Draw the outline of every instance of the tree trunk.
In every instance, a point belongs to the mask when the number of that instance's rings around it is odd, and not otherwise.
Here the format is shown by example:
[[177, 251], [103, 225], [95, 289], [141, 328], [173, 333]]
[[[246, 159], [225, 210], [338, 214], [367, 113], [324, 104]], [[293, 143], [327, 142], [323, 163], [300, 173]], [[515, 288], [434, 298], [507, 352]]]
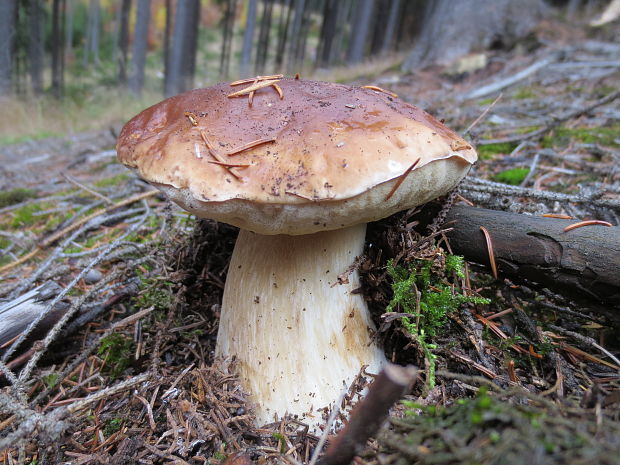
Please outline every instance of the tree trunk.
[[11, 92], [13, 47], [15, 32], [15, 26], [14, 22], [15, 18], [16, 4], [16, 0], [2, 0], [0, 3], [0, 96], [7, 95]]
[[227, 78], [229, 74], [230, 58], [232, 47], [232, 40], [233, 36], [236, 7], [237, 0], [227, 0], [225, 13], [223, 21], [223, 29], [222, 46], [220, 60], [220, 70], [219, 72], [221, 80]]
[[166, 89], [168, 89], [168, 83], [170, 76], [170, 49], [172, 30], [172, 17], [173, 13], [172, 8], [172, 4], [171, 0], [165, 0], [165, 26], [163, 44], [163, 56], [164, 78], [164, 93], [166, 96]]
[[181, 67], [181, 86], [178, 92], [183, 92], [194, 87], [194, 79], [196, 68], [196, 64], [198, 45], [198, 40], [200, 20], [200, 0], [188, 0], [189, 4], [189, 15], [187, 18], [187, 22], [184, 28], [185, 32], [184, 42], [183, 61]]
[[447, 65], [462, 56], [475, 51], [484, 50], [492, 46], [510, 46], [518, 39], [530, 33], [544, 14], [545, 6], [542, 0], [521, 0], [517, 2], [510, 0], [463, 0], [456, 2], [449, 0], [437, 0], [427, 4], [424, 14], [425, 19], [413, 49], [403, 65], [403, 71], [409, 72], [419, 67], [435, 64]]
[[52, 24], [51, 41], [52, 63], [52, 72], [51, 83], [52, 93], [56, 99], [60, 99], [62, 95], [62, 72], [63, 68], [62, 63], [62, 53], [61, 20], [61, 0], [53, 0], [52, 11]]
[[368, 51], [367, 56], [373, 56], [377, 54], [381, 51], [382, 46], [388, 19], [389, 12], [391, 1], [389, 0], [375, 0], [375, 12], [373, 15], [372, 26], [370, 36], [370, 46], [366, 46]]
[[298, 49], [300, 45], [300, 36], [304, 13], [306, 0], [295, 0], [293, 24], [289, 40], [287, 67], [287, 73], [292, 75], [297, 65], [295, 58], [298, 56]]
[[244, 35], [240, 66], [240, 76], [247, 77], [251, 74], [251, 55], [252, 51], [254, 30], [255, 28], [257, 4], [257, 0], [249, 0]]
[[188, 23], [188, 19], [190, 14], [190, 4], [186, 1], [181, 1], [177, 3], [175, 15], [173, 36], [169, 62], [168, 78], [166, 81], [165, 95], [168, 97], [177, 94], [181, 88], [182, 84], [182, 66], [184, 62], [184, 58], [186, 37], [185, 28]]
[[336, 32], [338, 15], [338, 4], [337, 0], [325, 0], [323, 12], [322, 24], [320, 34], [320, 40], [317, 55], [317, 67], [330, 67], [332, 55], [331, 53]]
[[390, 9], [381, 47], [381, 53], [387, 53], [392, 49], [397, 28], [398, 22], [398, 17], [401, 5], [401, 0], [392, 0], [390, 7]]
[[65, 50], [64, 54], [66, 59], [72, 60], [73, 56], [73, 45], [74, 11], [74, 0], [67, 0], [66, 6], [65, 29]]
[[42, 6], [39, 0], [29, 0], [29, 5], [28, 26], [29, 31], [28, 38], [28, 57], [32, 90], [35, 95], [41, 94], [43, 90], [43, 55], [42, 24], [41, 19], [42, 13]]
[[118, 63], [118, 80], [121, 85], [125, 85], [127, 82], [127, 61], [129, 42], [129, 20], [132, 0], [122, 0], [120, 12], [120, 22], [118, 36], [118, 46], [119, 50]]
[[506, 276], [516, 280], [527, 280], [555, 290], [560, 293], [620, 306], [620, 227], [584, 226], [565, 232], [563, 228], [578, 221], [531, 216], [458, 205], [453, 207], [447, 215], [445, 225], [454, 228], [447, 234], [453, 253], [464, 256], [468, 260], [489, 266], [489, 254], [485, 239], [480, 227], [484, 226], [490, 234], [494, 255], [500, 277]]
[[292, 0], [285, 0], [282, 4], [278, 32], [278, 41], [276, 57], [276, 68], [280, 69], [284, 61], [288, 33], [292, 11], [291, 4]]
[[357, 12], [355, 16], [355, 22], [353, 25], [353, 31], [351, 34], [351, 40], [349, 46], [349, 51], [347, 55], [347, 61], [350, 63], [358, 63], [364, 59], [364, 55], [366, 51], [366, 46], [370, 29], [370, 22], [371, 22], [374, 9], [374, 0], [361, 0], [359, 3]]
[[129, 80], [129, 89], [136, 95], [140, 95], [144, 85], [144, 76], [146, 55], [148, 44], [148, 37], [150, 17], [150, 0], [138, 0], [137, 7], [136, 22], [133, 42], [131, 74]]
[[302, 26], [300, 32], [299, 42], [297, 48], [295, 56], [295, 69], [301, 71], [303, 68], [305, 58], [307, 39], [308, 38], [311, 21], [310, 17], [313, 4], [318, 0], [307, 0], [305, 6], [302, 18]]
[[336, 26], [336, 30], [331, 51], [330, 52], [330, 64], [344, 61], [344, 46], [346, 30], [346, 26], [349, 22], [350, 13], [354, 8], [355, 3], [350, 0], [339, 0], [338, 2]]
[[92, 54], [94, 64], [99, 64], [99, 45], [100, 9], [99, 0], [90, 0], [88, 13], [86, 34], [86, 38], [84, 45], [83, 66], [87, 66], [90, 61], [90, 55]]
[[263, 0], [263, 10], [261, 18], [257, 51], [255, 65], [257, 75], [258, 74], [264, 74], [268, 53], [270, 34], [272, 15], [274, 0]]
[[60, 32], [59, 36], [60, 44], [60, 48], [59, 52], [60, 56], [60, 81], [61, 97], [64, 92], [65, 86], [64, 88], [65, 82], [64, 78], [65, 76], [65, 46], [64, 39], [66, 35], [66, 31], [65, 27], [66, 23], [66, 0], [61, 0], [60, 14], [60, 24], [59, 22]]

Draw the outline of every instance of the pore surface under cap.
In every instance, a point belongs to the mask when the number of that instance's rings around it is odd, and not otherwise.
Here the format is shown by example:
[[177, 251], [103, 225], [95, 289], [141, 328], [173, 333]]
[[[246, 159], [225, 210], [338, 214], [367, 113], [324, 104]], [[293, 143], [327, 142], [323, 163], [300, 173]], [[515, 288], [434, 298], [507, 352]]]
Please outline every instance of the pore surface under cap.
[[[122, 130], [117, 148], [120, 161], [137, 171], [139, 175], [168, 193], [175, 202], [200, 216], [214, 218], [240, 227], [267, 234], [302, 234], [374, 220], [427, 201], [448, 191], [465, 175], [476, 158], [475, 151], [465, 141], [422, 110], [383, 93], [368, 89], [314, 81], [283, 79], [278, 82], [283, 92], [283, 100], [271, 86], [258, 90], [250, 108], [247, 96], [229, 99], [229, 94], [243, 88], [223, 84], [187, 92], [159, 103], [133, 118]], [[217, 160], [207, 148], [201, 131], [222, 160], [247, 167], [235, 169], [236, 176], [227, 168], [213, 162]], [[390, 198], [386, 199], [395, 182], [419, 158], [416, 168]], [[233, 155], [227, 155], [254, 140], [275, 140]]]

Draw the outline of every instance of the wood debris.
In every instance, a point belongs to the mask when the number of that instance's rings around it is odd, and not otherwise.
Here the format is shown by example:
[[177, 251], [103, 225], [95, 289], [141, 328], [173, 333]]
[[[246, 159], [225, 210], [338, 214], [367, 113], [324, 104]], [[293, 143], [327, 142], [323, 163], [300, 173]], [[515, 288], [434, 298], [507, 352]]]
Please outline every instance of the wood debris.
[[489, 261], [492, 273], [494, 278], [498, 280], [498, 275], [497, 268], [495, 260], [495, 256], [493, 248], [492, 239], [490, 234], [486, 227], [480, 225], [480, 231], [483, 233], [485, 240], [489, 257]]
[[281, 88], [277, 84], [283, 77], [283, 75], [272, 75], [268, 76], [256, 76], [255, 78], [251, 78], [234, 81], [229, 85], [234, 86], [245, 84], [251, 84], [245, 88], [227, 95], [228, 98], [238, 97], [248, 95], [248, 103], [251, 108], [253, 104], [253, 99], [256, 91], [268, 87], [273, 87], [278, 94], [281, 100], [285, 97]]
[[389, 95], [389, 96], [394, 98], [398, 98], [398, 95], [395, 93], [377, 86], [371, 85], [364, 85], [366, 86], [362, 86], [362, 88], [368, 89], [382, 93]]
[[421, 160], [421, 158], [418, 158], [414, 163], [407, 168], [403, 174], [399, 176], [396, 182], [384, 200], [385, 201], [389, 200], [400, 186], [406, 178]]
[[563, 231], [566, 232], [582, 227], [586, 226], [599, 225], [609, 227], [610, 227], [614, 226], [610, 223], [606, 221], [598, 220], [586, 220], [576, 223], [575, 223], [565, 227]]

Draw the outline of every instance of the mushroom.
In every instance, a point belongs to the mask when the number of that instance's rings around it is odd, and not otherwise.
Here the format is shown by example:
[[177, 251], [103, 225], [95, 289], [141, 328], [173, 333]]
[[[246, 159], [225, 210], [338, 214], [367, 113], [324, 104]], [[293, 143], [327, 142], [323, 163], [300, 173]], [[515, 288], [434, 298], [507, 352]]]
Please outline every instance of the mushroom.
[[246, 80], [248, 92], [224, 83], [172, 97], [140, 113], [122, 128], [117, 147], [119, 160], [166, 193], [175, 202], [196, 216], [225, 222], [240, 228], [225, 285], [215, 354], [236, 359], [238, 374], [256, 406], [257, 423], [266, 423], [286, 414], [297, 415], [316, 429], [322, 422], [320, 409], [332, 405], [364, 366], [376, 374], [386, 360], [373, 335], [375, 329], [362, 294], [354, 260], [363, 253], [366, 224], [441, 196], [454, 188], [477, 158], [472, 146], [427, 113], [374, 86], [365, 88], [278, 77], [270, 81]]

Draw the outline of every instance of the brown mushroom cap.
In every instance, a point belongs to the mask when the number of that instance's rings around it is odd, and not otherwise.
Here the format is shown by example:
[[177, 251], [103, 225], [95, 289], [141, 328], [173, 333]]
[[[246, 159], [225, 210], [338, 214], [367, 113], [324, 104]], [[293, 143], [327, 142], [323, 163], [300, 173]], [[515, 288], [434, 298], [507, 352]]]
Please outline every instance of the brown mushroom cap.
[[[303, 234], [339, 228], [379, 219], [438, 197], [453, 188], [477, 159], [476, 153], [468, 143], [424, 111], [389, 95], [375, 90], [323, 82], [289, 79], [282, 79], [278, 83], [284, 94], [282, 100], [272, 86], [257, 90], [250, 108], [247, 95], [230, 99], [228, 95], [246, 86], [233, 87], [225, 83], [184, 93], [152, 106], [132, 119], [122, 129], [117, 146], [119, 161], [137, 171], [141, 177], [161, 188], [178, 204], [199, 216], [211, 218], [263, 234]], [[201, 132], [212, 145], [220, 160], [249, 167], [231, 169], [216, 163], [216, 158], [208, 149]], [[275, 140], [232, 155], [227, 155], [254, 140]], [[404, 175], [419, 158], [412, 173]], [[402, 181], [391, 196], [395, 184]]]

